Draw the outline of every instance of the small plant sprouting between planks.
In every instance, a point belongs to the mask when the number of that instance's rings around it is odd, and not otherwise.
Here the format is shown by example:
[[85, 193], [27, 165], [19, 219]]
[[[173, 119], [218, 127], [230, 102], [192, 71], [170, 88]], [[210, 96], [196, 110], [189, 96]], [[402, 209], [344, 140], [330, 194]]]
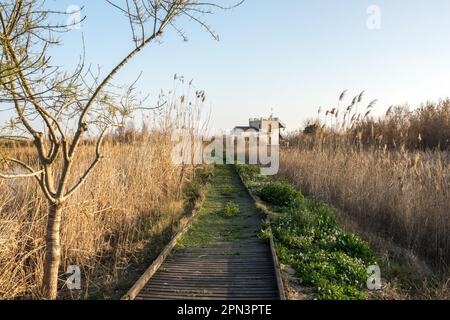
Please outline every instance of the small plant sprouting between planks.
[[[272, 214], [271, 222], [277, 253], [282, 263], [291, 265], [295, 269], [296, 275], [302, 285], [315, 288], [317, 299], [334, 300], [366, 299], [367, 266], [376, 264], [375, 255], [367, 243], [354, 234], [345, 232], [339, 228], [336, 221], [337, 211], [331, 206], [306, 198], [290, 184], [252, 179], [250, 174], [243, 178], [245, 183], [268, 204], [271, 209], [277, 212]], [[269, 229], [264, 227], [260, 234], [261, 238], [270, 237]], [[238, 170], [245, 173], [254, 172], [254, 169], [245, 168], [241, 166]]]
[[270, 227], [270, 223], [268, 220], [264, 220], [262, 224], [261, 230], [258, 235], [258, 238], [269, 241], [272, 235], [271, 229]]
[[240, 208], [238, 204], [236, 202], [232, 201], [228, 201], [225, 205], [223, 212], [223, 215], [226, 217], [234, 217], [240, 214]]

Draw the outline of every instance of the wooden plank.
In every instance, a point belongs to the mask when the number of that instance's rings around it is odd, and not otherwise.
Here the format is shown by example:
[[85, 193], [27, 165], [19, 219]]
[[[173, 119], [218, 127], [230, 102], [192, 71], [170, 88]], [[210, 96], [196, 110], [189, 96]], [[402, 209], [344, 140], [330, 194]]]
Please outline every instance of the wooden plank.
[[270, 259], [263, 259], [265, 260], [260, 259], [254, 263], [250, 260], [245, 261], [245, 259], [235, 260], [211, 260], [207, 258], [204, 259], [202, 264], [202, 260], [196, 259], [174, 259], [166, 262], [169, 265], [179, 265], [181, 266], [186, 265], [197, 266], [206, 265], [219, 266], [219, 265], [227, 267], [228, 266], [235, 266], [233, 265], [242, 266], [247, 266], [256, 268], [263, 267], [267, 267], [272, 268], [272, 260], [270, 257], [266, 257]]
[[168, 266], [165, 266], [162, 272], [163, 274], [168, 273], [177, 273], [182, 272], [194, 274], [202, 274], [206, 275], [208, 274], [213, 275], [216, 273], [229, 275], [238, 272], [242, 272], [242, 274], [255, 274], [253, 275], [262, 274], [270, 274], [274, 272], [273, 268], [260, 270], [251, 270], [251, 268], [239, 269], [232, 270], [228, 269], [227, 270], [221, 269], [205, 269], [201, 270], [194, 268], [181, 268], [183, 267], [176, 268]]
[[278, 298], [277, 294], [273, 295], [259, 296], [252, 295], [240, 296], [231, 295], [211, 296], [196, 296], [174, 295], [176, 294], [168, 295], [163, 295], [157, 294], [159, 295], [146, 295], [140, 296], [140, 300], [154, 300], [152, 299], [161, 300], [256, 300], [254, 301], [261, 300], [274, 300]]
[[249, 275], [227, 276], [222, 276], [220, 275], [207, 277], [207, 276], [198, 277], [198, 275], [192, 275], [192, 274], [188, 276], [176, 274], [170, 274], [158, 275], [151, 279], [166, 279], [169, 281], [175, 279], [180, 279], [178, 280], [187, 279], [185, 280], [194, 279], [198, 279], [198, 278], [207, 280], [211, 280], [217, 279], [217, 281], [244, 281], [261, 280], [265, 280], [274, 279], [273, 274], [261, 275], [255, 275], [247, 274]]
[[253, 265], [243, 262], [239, 262], [229, 263], [225, 262], [209, 263], [205, 263], [203, 264], [198, 262], [178, 262], [168, 263], [169, 267], [166, 268], [182, 268], [200, 270], [207, 269], [205, 270], [218, 269], [230, 270], [239, 269], [250, 269], [252, 270], [269, 269], [273, 270], [272, 261], [267, 261], [256, 263]]
[[152, 280], [150, 284], [142, 289], [142, 291], [146, 291], [147, 289], [152, 287], [163, 286], [167, 287], [171, 286], [182, 287], [187, 287], [192, 288], [190, 287], [197, 286], [203, 288], [215, 287], [218, 288], [226, 288], [247, 287], [251, 286], [252, 288], [256, 288], [260, 289], [266, 287], [272, 289], [275, 284], [276, 288], [276, 281], [270, 282], [253, 282], [231, 283], [227, 282], [229, 281], [219, 282], [209, 282], [211, 283], [203, 282], [197, 282], [191, 281], [193, 282], [165, 281], [154, 281]]
[[141, 290], [143, 290], [148, 286], [152, 286], [156, 284], [160, 284], [163, 283], [168, 284], [175, 283], [181, 285], [185, 284], [187, 285], [191, 283], [208, 284], [208, 283], [217, 285], [221, 285], [229, 283], [232, 283], [237, 285], [242, 284], [248, 285], [255, 284], [266, 284], [269, 288], [273, 283], [277, 283], [275, 279], [271, 278], [268, 275], [266, 276], [255, 279], [245, 278], [230, 278], [224, 277], [214, 281], [214, 279], [207, 279], [210, 281], [204, 282], [195, 282], [195, 278], [185, 279], [186, 278], [181, 279], [173, 277], [169, 278], [158, 278], [156, 282], [150, 282]]
[[202, 263], [207, 263], [211, 264], [216, 263], [221, 263], [236, 264], [234, 263], [243, 264], [241, 263], [249, 264], [256, 263], [254, 264], [270, 262], [273, 261], [269, 255], [261, 257], [260, 255], [256, 255], [250, 262], [247, 257], [241, 258], [237, 258], [229, 259], [231, 258], [212, 257], [206, 256], [197, 258], [193, 258], [184, 256], [179, 256], [175, 258], [171, 258], [167, 259], [167, 263], [172, 263], [179, 262], [183, 263], [186, 262], [195, 264]]
[[265, 297], [246, 296], [246, 297], [229, 296], [213, 297], [193, 297], [195, 296], [190, 297], [173, 295], [143, 295], [136, 298], [136, 300], [191, 300], [202, 301], [217, 300], [253, 300], [255, 301], [260, 300], [267, 301], [274, 300], [276, 297], [269, 296]]
[[278, 296], [278, 290], [275, 290], [271, 292], [258, 292], [254, 293], [250, 292], [246, 293], [238, 292], [222, 293], [194, 292], [177, 292], [161, 291], [150, 293], [143, 293], [138, 296], [141, 297], [153, 297], [151, 296], [165, 297], [177, 299], [177, 298], [188, 299], [194, 298], [196, 297], [227, 298], [233, 297], [238, 298], [265, 298], [269, 297], [273, 299]]
[[234, 288], [222, 288], [218, 287], [214, 288], [194, 288], [174, 287], [162, 286], [160, 287], [152, 287], [141, 291], [141, 294], [164, 293], [168, 293], [191, 294], [203, 294], [207, 295], [222, 294], [246, 295], [258, 293], [265, 294], [273, 294], [277, 295], [277, 287], [270, 288], [264, 289], [255, 289], [249, 288], [242, 290], [242, 288], [232, 289]]
[[169, 278], [164, 278], [152, 278], [148, 284], [148, 286], [159, 284], [172, 284], [172, 283], [180, 285], [184, 285], [184, 284], [188, 285], [192, 284], [207, 285], [214, 285], [237, 286], [244, 286], [250, 284], [261, 285], [265, 284], [269, 285], [276, 284], [276, 280], [272, 278], [272, 281], [267, 281], [271, 278], [266, 278], [256, 279], [258, 278], [250, 279], [246, 279], [242, 278], [238, 279], [224, 278], [216, 280], [212, 278], [208, 279], [196, 278], [183, 279]]

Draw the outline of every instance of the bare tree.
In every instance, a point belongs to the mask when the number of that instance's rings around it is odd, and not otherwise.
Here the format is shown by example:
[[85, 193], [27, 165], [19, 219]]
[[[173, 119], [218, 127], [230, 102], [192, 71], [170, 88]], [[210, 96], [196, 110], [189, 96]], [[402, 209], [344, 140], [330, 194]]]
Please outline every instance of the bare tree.
[[[136, 105], [136, 99], [123, 99], [112, 86], [111, 82], [120, 70], [147, 45], [159, 39], [165, 30], [171, 27], [185, 39], [183, 31], [176, 22], [182, 16], [198, 23], [217, 39], [216, 34], [202, 19], [216, 9], [228, 9], [217, 4], [193, 0], [137, 0], [107, 1], [125, 16], [131, 29], [134, 46], [126, 57], [119, 63], [103, 78], [95, 75], [90, 68], [86, 68], [83, 57], [75, 71], [69, 72], [51, 64], [49, 53], [51, 47], [61, 44], [56, 35], [69, 31], [72, 26], [55, 22], [55, 17], [67, 14], [49, 9], [45, 0], [3, 0], [0, 5], [0, 104], [4, 110], [12, 109], [16, 116], [11, 122], [14, 127], [14, 134], [0, 137], [7, 140], [28, 139], [34, 144], [38, 159], [38, 167], [33, 167], [20, 159], [5, 157], [4, 161], [15, 166], [14, 173], [0, 174], [3, 179], [31, 178], [35, 179], [49, 203], [49, 208], [46, 232], [46, 248], [42, 289], [43, 296], [48, 299], [57, 299], [58, 275], [60, 260], [60, 234], [61, 220], [65, 204], [70, 197], [80, 188], [103, 157], [101, 148], [104, 135], [113, 123], [118, 108], [125, 114], [131, 112]], [[77, 160], [77, 153], [88, 132], [97, 135], [95, 153], [91, 164], [76, 180], [73, 168]], [[128, 89], [128, 97], [131, 97], [132, 85]]]

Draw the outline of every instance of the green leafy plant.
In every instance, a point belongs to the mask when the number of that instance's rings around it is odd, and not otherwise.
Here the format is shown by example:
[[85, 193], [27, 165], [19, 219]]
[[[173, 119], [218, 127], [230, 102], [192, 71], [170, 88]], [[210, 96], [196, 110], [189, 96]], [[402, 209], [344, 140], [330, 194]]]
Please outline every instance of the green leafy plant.
[[258, 233], [258, 237], [261, 239], [265, 240], [269, 240], [271, 238], [272, 234], [270, 226], [270, 222], [266, 220], [264, 220], [262, 224], [262, 226], [260, 232]]
[[240, 214], [240, 209], [238, 204], [232, 201], [230, 201], [226, 203], [223, 211], [223, 215], [227, 217], [232, 217], [236, 216]]
[[277, 243], [277, 251], [281, 260], [292, 265], [295, 269], [298, 277], [305, 285], [317, 288], [317, 298], [338, 300], [345, 299], [365, 299], [364, 287], [367, 276], [366, 271], [367, 266], [375, 262], [375, 255], [367, 244], [354, 234], [347, 233], [339, 229], [336, 223], [334, 209], [323, 204], [315, 203], [310, 200], [304, 200], [298, 204], [298, 207], [290, 209], [284, 214], [274, 219], [272, 223], [273, 232]]
[[303, 198], [300, 192], [296, 189], [290, 184], [281, 182], [276, 182], [274, 183], [269, 183], [264, 185], [259, 189], [258, 194], [262, 200], [274, 205], [287, 207], [295, 205], [297, 201]]

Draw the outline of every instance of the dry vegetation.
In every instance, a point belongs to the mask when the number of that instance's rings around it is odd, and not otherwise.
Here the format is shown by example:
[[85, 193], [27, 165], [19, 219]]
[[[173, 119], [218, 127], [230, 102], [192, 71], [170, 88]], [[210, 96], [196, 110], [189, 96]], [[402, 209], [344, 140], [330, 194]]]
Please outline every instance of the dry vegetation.
[[[93, 292], [106, 287], [113, 286], [133, 259], [146, 245], [150, 245], [146, 254], [151, 255], [157, 254], [172, 229], [183, 214], [184, 200], [176, 197], [181, 185], [190, 171], [173, 165], [170, 156], [173, 144], [169, 135], [154, 132], [143, 140], [125, 144], [107, 142], [105, 146], [105, 159], [83, 187], [66, 206], [66, 214], [63, 219], [62, 236], [62, 262], [61, 271], [66, 270], [68, 265], [78, 265], [82, 268], [84, 293]], [[9, 299], [27, 296], [40, 297], [39, 286], [42, 280], [42, 272], [45, 238], [45, 223], [47, 212], [47, 204], [33, 179], [26, 179], [14, 181], [0, 181], [1, 216], [0, 221], [0, 299]], [[88, 150], [91, 146], [83, 146], [80, 165], [88, 165], [92, 151]], [[8, 151], [20, 153], [20, 158], [29, 157], [29, 153], [23, 148]], [[60, 286], [64, 283], [65, 276], [60, 273]], [[180, 177], [183, 171], [185, 178]]]
[[[280, 175], [295, 183], [303, 192], [332, 204], [342, 210], [341, 220], [346, 227], [356, 230], [370, 241], [383, 257], [390, 272], [395, 276], [408, 278], [412, 286], [422, 287], [420, 296], [449, 297], [448, 278], [450, 259], [450, 155], [449, 151], [450, 131], [450, 101], [443, 101], [437, 104], [429, 104], [413, 112], [407, 112], [405, 108], [391, 108], [385, 116], [378, 120], [368, 118], [374, 103], [370, 104], [365, 117], [354, 111], [362, 99], [357, 96], [349, 107], [339, 113], [339, 107], [326, 112], [327, 127], [318, 121], [308, 125], [304, 132], [293, 134], [289, 140], [289, 146], [282, 151]], [[440, 288], [433, 287], [434, 292], [423, 292], [423, 281], [433, 273], [440, 274]], [[344, 101], [341, 95], [340, 104]]]

